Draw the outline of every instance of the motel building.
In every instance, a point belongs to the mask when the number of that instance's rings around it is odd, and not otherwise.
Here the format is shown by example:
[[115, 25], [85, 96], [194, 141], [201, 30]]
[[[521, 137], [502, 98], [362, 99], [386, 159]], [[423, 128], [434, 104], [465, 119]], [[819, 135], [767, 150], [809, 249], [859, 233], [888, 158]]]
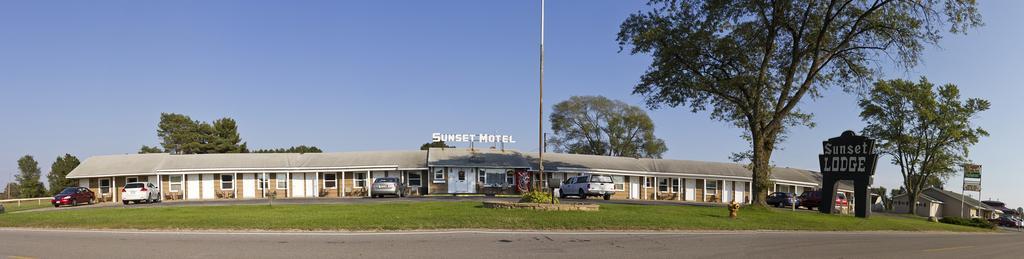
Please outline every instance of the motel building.
[[[637, 158], [551, 153], [544, 153], [544, 176], [540, 175], [537, 155], [502, 149], [432, 148], [428, 150], [321, 153], [287, 153], [197, 154], [191, 155], [145, 154], [111, 155], [90, 157], [66, 176], [70, 179], [78, 179], [79, 186], [89, 188], [97, 194], [99, 202], [120, 202], [120, 191], [128, 182], [148, 182], [161, 187], [163, 200], [203, 200], [234, 199], [371, 197], [370, 184], [380, 177], [397, 177], [408, 186], [407, 196], [475, 194], [518, 194], [527, 189], [521, 184], [547, 186], [549, 181], [562, 181], [576, 175], [608, 175], [613, 179], [616, 192], [612, 199], [667, 200], [718, 203], [750, 203], [751, 173], [743, 164], [680, 160]], [[813, 171], [779, 167], [772, 170], [773, 191], [799, 193], [820, 189], [821, 174]], [[852, 190], [841, 183], [840, 190], [852, 198]]]

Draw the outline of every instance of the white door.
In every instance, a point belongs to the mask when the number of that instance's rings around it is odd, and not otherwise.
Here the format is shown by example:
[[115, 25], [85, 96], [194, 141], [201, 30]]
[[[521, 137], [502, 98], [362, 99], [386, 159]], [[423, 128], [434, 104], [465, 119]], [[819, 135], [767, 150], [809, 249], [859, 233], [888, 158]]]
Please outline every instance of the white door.
[[200, 199], [200, 180], [199, 175], [195, 174], [186, 175], [186, 183], [187, 181], [186, 187], [187, 199]]
[[475, 190], [476, 177], [470, 168], [452, 168], [449, 172], [448, 183], [449, 193], [472, 193], [472, 190]]
[[305, 175], [304, 188], [306, 191], [306, 197], [318, 197], [317, 192], [315, 184], [316, 173], [306, 173]]
[[305, 191], [305, 183], [304, 185], [305, 177], [305, 173], [291, 173], [291, 181], [290, 186], [292, 189], [291, 191], [292, 197], [307, 197]]
[[742, 203], [746, 203], [745, 199], [744, 201], [744, 196], [746, 187], [746, 183], [744, 182], [736, 182], [735, 185], [735, 195], [737, 202]]
[[256, 187], [255, 174], [251, 174], [245, 173], [247, 174], [242, 174], [242, 187], [243, 191], [242, 198], [256, 198]]
[[693, 201], [697, 199], [695, 199], [696, 184], [696, 180], [694, 179], [685, 179], [685, 200], [689, 201]]
[[724, 203], [731, 203], [733, 199], [733, 194], [732, 190], [733, 182], [731, 181], [723, 181], [723, 183], [722, 192], [723, 196], [721, 201]]
[[639, 199], [640, 195], [640, 178], [638, 177], [630, 177], [630, 186], [629, 199]]
[[202, 199], [216, 199], [215, 186], [215, 174], [201, 174], [202, 180]]

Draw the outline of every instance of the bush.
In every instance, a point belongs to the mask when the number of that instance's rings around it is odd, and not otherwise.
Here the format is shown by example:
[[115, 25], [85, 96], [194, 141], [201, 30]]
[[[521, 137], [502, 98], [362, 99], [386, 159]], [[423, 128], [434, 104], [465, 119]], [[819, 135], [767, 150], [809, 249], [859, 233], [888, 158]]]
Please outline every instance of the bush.
[[941, 219], [940, 218], [939, 222], [949, 224], [968, 226], [981, 228], [994, 229], [995, 225], [988, 221], [983, 219], [979, 218], [966, 219], [958, 217], [945, 217]]
[[[553, 199], [549, 192], [539, 191], [535, 190], [524, 194], [519, 202], [524, 203], [551, 203]], [[557, 198], [554, 203], [558, 203]]]

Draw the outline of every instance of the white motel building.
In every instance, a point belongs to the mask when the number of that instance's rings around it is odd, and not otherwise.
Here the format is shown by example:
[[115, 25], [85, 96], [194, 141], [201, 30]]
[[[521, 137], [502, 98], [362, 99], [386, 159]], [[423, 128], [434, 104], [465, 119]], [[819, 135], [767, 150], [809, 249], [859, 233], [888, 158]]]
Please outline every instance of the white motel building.
[[[254, 199], [304, 197], [342, 198], [371, 196], [369, 186], [378, 177], [398, 177], [410, 187], [407, 195], [512, 194], [521, 192], [517, 185], [522, 183], [547, 185], [547, 181], [561, 181], [569, 177], [586, 174], [612, 176], [617, 191], [613, 199], [668, 200], [719, 203], [740, 202], [749, 204], [752, 172], [742, 164], [698, 161], [618, 157], [553, 153], [544, 153], [544, 177], [540, 176], [537, 155], [498, 149], [432, 148], [428, 150], [321, 153], [284, 153], [200, 154], [191, 155], [147, 154], [92, 156], [66, 176], [71, 179], [77, 179], [80, 186], [92, 189], [101, 202], [120, 201], [120, 190], [127, 182], [149, 182], [161, 187], [163, 200]], [[821, 174], [813, 171], [781, 167], [772, 169], [773, 191], [800, 193], [820, 188]], [[847, 192], [852, 189], [840, 187], [840, 191]]]

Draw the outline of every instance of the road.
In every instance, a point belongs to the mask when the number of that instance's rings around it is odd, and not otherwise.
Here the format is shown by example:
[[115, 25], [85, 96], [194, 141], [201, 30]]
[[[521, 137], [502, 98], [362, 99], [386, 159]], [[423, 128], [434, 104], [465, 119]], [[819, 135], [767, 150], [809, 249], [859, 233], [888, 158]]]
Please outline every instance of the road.
[[1019, 258], [1024, 252], [1024, 235], [1018, 233], [978, 234], [884, 232], [636, 232], [624, 233], [602, 232], [507, 232], [485, 231], [418, 232], [367, 233], [351, 232], [167, 232], [0, 229], [0, 257], [11, 258], [290, 258], [578, 258], [905, 258]]

